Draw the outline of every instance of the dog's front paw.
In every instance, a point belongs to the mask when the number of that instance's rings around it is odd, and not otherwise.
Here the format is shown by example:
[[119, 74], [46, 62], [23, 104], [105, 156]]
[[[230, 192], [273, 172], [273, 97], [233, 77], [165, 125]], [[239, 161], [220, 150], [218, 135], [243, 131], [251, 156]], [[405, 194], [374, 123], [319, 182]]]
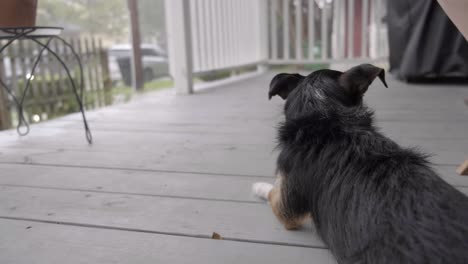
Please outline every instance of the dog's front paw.
[[268, 200], [268, 196], [270, 192], [273, 188], [273, 185], [268, 183], [261, 182], [257, 182], [252, 185], [252, 191], [256, 196], [265, 200]]

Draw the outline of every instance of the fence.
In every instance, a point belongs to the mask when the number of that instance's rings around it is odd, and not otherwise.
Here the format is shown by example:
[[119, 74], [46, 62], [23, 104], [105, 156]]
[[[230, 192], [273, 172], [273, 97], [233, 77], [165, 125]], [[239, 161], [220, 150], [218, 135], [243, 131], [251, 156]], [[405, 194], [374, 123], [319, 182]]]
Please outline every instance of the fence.
[[[70, 83], [64, 70], [57, 60], [45, 50], [33, 76], [31, 73], [32, 65], [40, 51], [38, 46], [29, 40], [18, 41], [7, 48], [0, 57], [0, 75], [12, 90], [16, 97], [22, 94], [26, 81], [31, 79], [31, 86], [24, 102], [24, 113], [29, 122], [37, 122], [70, 113], [78, 111], [78, 107]], [[110, 81], [106, 51], [102, 48], [102, 44], [94, 38], [75, 38], [68, 40], [80, 57], [83, 65], [84, 89], [85, 87], [84, 99], [85, 109], [91, 109], [110, 104], [112, 99], [110, 92], [111, 85]], [[62, 42], [53, 40], [50, 46], [67, 64], [75, 81], [79, 82], [79, 67], [70, 50], [64, 46]], [[1, 88], [4, 102], [0, 102], [2, 106], [2, 128], [7, 128], [16, 125], [17, 119], [16, 106], [12, 100], [4, 91], [3, 86]]]
[[207, 71], [229, 69], [248, 65], [303, 64], [345, 62], [372, 61], [386, 59], [388, 55], [386, 27], [383, 20], [385, 11], [384, 0], [165, 0], [171, 72], [175, 80], [175, 88], [178, 93], [191, 93], [193, 76]]

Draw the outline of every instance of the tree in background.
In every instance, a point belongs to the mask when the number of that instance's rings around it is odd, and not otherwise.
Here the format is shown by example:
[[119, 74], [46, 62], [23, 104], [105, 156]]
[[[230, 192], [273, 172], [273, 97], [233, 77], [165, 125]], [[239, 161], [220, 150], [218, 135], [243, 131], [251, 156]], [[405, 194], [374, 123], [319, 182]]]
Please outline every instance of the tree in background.
[[124, 38], [128, 39], [129, 25], [129, 21], [127, 5], [125, 0], [40, 0], [38, 6], [38, 25], [51, 26], [63, 26], [70, 31], [76, 31], [93, 35], [100, 35], [116, 39]]
[[[126, 0], [40, 0], [38, 7], [38, 25], [47, 26], [61, 26], [65, 27], [68, 34], [83, 34], [98, 35], [103, 37], [114, 43], [121, 42], [128, 42], [130, 38], [130, 24], [128, 8]], [[143, 42], [156, 42], [165, 48], [165, 31], [164, 0], [139, 0], [140, 28]]]

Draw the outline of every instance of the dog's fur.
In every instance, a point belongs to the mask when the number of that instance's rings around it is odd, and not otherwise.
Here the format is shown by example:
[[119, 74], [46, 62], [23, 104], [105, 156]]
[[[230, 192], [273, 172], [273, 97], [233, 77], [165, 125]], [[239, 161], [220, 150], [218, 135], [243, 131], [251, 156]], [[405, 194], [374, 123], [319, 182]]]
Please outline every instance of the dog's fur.
[[468, 198], [439, 177], [430, 166], [425, 155], [416, 150], [402, 147], [380, 133], [373, 125], [373, 112], [362, 103], [362, 97], [373, 80], [378, 76], [385, 85], [384, 70], [369, 64], [363, 64], [344, 72], [325, 70], [316, 71], [306, 77], [296, 74], [280, 74], [274, 77], [270, 86], [269, 97], [278, 95], [287, 100], [284, 108], [285, 122], [280, 125], [278, 138], [280, 152], [277, 162], [277, 169], [281, 179], [274, 187], [259, 183], [254, 186], [259, 195], [268, 198], [275, 214], [287, 229], [298, 228], [305, 217], [310, 214], [320, 236], [329, 247], [339, 263], [368, 263], [372, 264], [397, 263], [444, 263], [457, 264], [468, 263]]

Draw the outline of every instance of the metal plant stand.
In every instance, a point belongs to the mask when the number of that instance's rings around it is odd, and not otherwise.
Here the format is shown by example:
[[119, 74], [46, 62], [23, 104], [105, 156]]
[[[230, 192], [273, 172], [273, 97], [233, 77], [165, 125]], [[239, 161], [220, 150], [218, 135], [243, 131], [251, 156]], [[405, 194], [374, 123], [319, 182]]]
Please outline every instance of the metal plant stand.
[[[43, 54], [46, 50], [55, 57], [64, 69], [71, 84], [75, 98], [79, 106], [80, 111], [82, 115], [86, 138], [89, 144], [92, 144], [92, 135], [87, 121], [83, 104], [83, 93], [84, 89], [83, 68], [79, 57], [73, 48], [72, 45], [59, 36], [63, 30], [63, 28], [57, 27], [12, 27], [8, 28], [0, 28], [0, 40], [8, 40], [6, 44], [0, 47], [0, 54], [10, 45], [17, 40], [30, 40], [32, 41], [41, 47], [39, 53], [35, 59], [29, 76], [33, 76], [37, 66]], [[23, 136], [28, 134], [30, 130], [29, 124], [24, 116], [23, 107], [23, 103], [31, 84], [31, 78], [27, 78], [26, 84], [22, 94], [17, 97], [4, 81], [0, 79], [0, 83], [7, 91], [12, 98], [17, 107], [18, 115], [18, 120], [17, 131], [19, 135]], [[73, 78], [67, 65], [59, 55], [49, 47], [50, 43], [55, 39], [61, 41], [66, 47], [70, 49], [75, 59], [78, 63], [80, 72], [80, 81], [78, 86]], [[25, 131], [20, 130], [23, 125], [25, 127]]]

